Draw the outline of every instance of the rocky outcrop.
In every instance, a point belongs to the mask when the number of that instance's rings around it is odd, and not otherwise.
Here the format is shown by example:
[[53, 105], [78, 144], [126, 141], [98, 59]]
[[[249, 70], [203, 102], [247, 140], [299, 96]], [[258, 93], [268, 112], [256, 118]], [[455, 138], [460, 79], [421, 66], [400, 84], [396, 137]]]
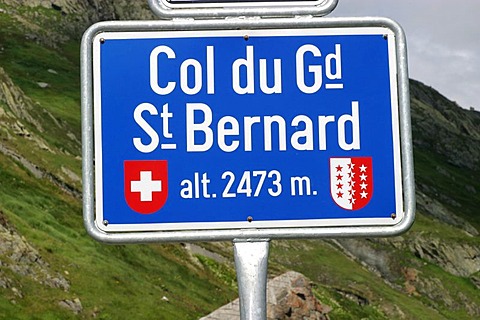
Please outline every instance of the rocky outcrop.
[[412, 252], [419, 257], [437, 265], [451, 274], [463, 277], [468, 277], [479, 271], [480, 271], [480, 248], [466, 243], [457, 243], [450, 241], [447, 243], [442, 239], [429, 236], [428, 238], [418, 234], [409, 243], [409, 247]]
[[408, 250], [419, 258], [439, 266], [447, 272], [453, 275], [461, 277], [470, 277], [480, 271], [480, 247], [463, 242], [456, 242], [454, 239], [447, 242], [444, 239], [430, 235], [420, 233], [418, 234], [412, 234], [407, 238], [400, 237], [385, 239], [339, 239], [334, 241], [345, 253], [385, 279], [394, 282], [401, 276], [402, 271], [396, 263], [396, 257], [400, 254], [398, 251]]
[[[412, 296], [425, 297], [434, 304], [435, 308], [447, 308], [453, 310], [466, 310], [470, 316], [476, 317], [480, 315], [480, 306], [463, 294], [450, 291], [441, 280], [435, 275], [423, 273], [415, 266], [416, 262], [411, 260], [408, 267], [402, 267], [398, 262], [400, 257], [406, 249], [411, 252], [418, 258], [438, 266], [452, 275], [464, 278], [470, 278], [472, 284], [478, 287], [478, 274], [480, 274], [480, 247], [466, 243], [452, 240], [446, 242], [444, 239], [421, 233], [412, 233], [407, 237], [399, 237], [384, 239], [341, 239], [332, 241], [350, 257], [381, 277], [393, 288], [400, 289]], [[403, 288], [399, 288], [397, 284], [404, 280]]]
[[410, 84], [413, 132], [413, 141], [415, 146], [427, 149], [444, 156], [453, 165], [474, 170], [478, 170], [480, 163], [480, 112], [460, 108], [456, 103], [449, 100], [433, 89], [415, 80], [411, 80]]
[[61, 307], [71, 311], [72, 312], [77, 315], [78, 314], [79, 314], [83, 311], [83, 307], [81, 302], [80, 299], [76, 298], [75, 298], [71, 300], [69, 299], [62, 300], [57, 304]]
[[133, 0], [129, 1], [125, 0], [90, 0], [86, 1], [70, 0], [3, 0], [2, 2], [13, 7], [23, 6], [27, 6], [31, 8], [40, 7], [60, 12], [65, 16], [70, 15], [81, 15], [88, 14], [92, 20], [108, 20], [131, 19], [143, 19], [145, 20], [153, 18], [153, 14], [149, 9], [147, 0]]
[[2, 112], [3, 117], [12, 119], [16, 118], [16, 121], [6, 121], [5, 124], [10, 125], [14, 132], [23, 136], [30, 136], [30, 134], [23, 124], [19, 120], [28, 122], [34, 126], [39, 132], [43, 132], [44, 130], [41, 124], [32, 114], [34, 107], [34, 102], [26, 96], [20, 88], [16, 86], [2, 67], [0, 67], [0, 103], [2, 103], [9, 109]]
[[[324, 320], [329, 319], [328, 314], [331, 310], [330, 306], [323, 305], [315, 296], [312, 290], [312, 285], [310, 280], [298, 272], [290, 271], [269, 281], [267, 285], [267, 320]], [[238, 299], [205, 316], [200, 320], [240, 320], [239, 307], [239, 301]]]
[[[12, 80], [2, 67], [0, 67], [0, 117], [2, 142], [0, 142], [0, 153], [18, 162], [37, 178], [43, 178], [49, 180], [66, 192], [78, 198], [82, 197], [80, 191], [73, 187], [73, 183], [80, 183], [81, 179], [74, 172], [67, 168], [62, 167], [61, 170], [63, 177], [49, 172], [10, 147], [8, 145], [23, 144], [27, 141], [35, 148], [46, 151], [52, 154], [56, 154], [58, 150], [48, 144], [42, 137], [45, 130], [50, 125], [56, 126], [67, 133], [71, 140], [80, 145], [74, 134], [69, 131], [65, 124], [58, 120], [47, 110], [40, 105], [33, 102]], [[48, 125], [41, 121], [42, 119], [48, 119]]]
[[446, 288], [444, 283], [438, 278], [434, 277], [430, 277], [426, 275], [414, 268], [405, 268], [403, 272], [405, 279], [404, 287], [408, 294], [416, 297], [423, 296], [427, 297], [436, 308], [441, 307], [445, 307], [451, 310], [465, 310], [469, 316], [476, 319], [480, 316], [480, 307], [474, 302], [469, 299], [462, 293], [453, 294]]
[[417, 209], [422, 212], [429, 215], [434, 218], [440, 221], [463, 230], [468, 234], [472, 236], [478, 236], [479, 234], [478, 230], [474, 227], [466, 220], [458, 216], [450, 210], [449, 210], [441, 203], [435, 199], [433, 199], [417, 189], [416, 195], [417, 205]]
[[[146, 0], [91, 0], [87, 1], [69, 0], [3, 0], [2, 3], [7, 7], [2, 11], [18, 21], [24, 27], [26, 36], [30, 39], [47, 45], [53, 47], [70, 39], [79, 39], [83, 33], [89, 26], [98, 21], [115, 20], [147, 20], [158, 19], [150, 9]], [[30, 7], [30, 10], [17, 10], [19, 6]], [[46, 15], [45, 11], [51, 11]]]
[[[12, 150], [0, 143], [0, 153], [10, 158], [19, 163], [26, 169], [35, 177], [39, 179], [45, 179], [49, 181], [58, 187], [64, 192], [73, 196], [79, 199], [82, 197], [81, 191], [77, 189], [72, 185], [68, 183], [61, 177], [59, 177], [38, 166], [30, 161], [26, 158]], [[69, 178], [80, 182], [81, 181], [80, 177], [76, 176], [72, 171]]]
[[393, 282], [397, 279], [400, 272], [397, 265], [394, 262], [393, 256], [394, 254], [392, 250], [389, 250], [378, 245], [375, 241], [370, 239], [366, 240], [360, 239], [337, 239], [331, 241], [338, 246], [346, 255], [362, 264], [366, 268], [389, 281]]
[[58, 121], [53, 115], [40, 105], [36, 103], [25, 94], [22, 89], [15, 84], [4, 69], [0, 66], [0, 120], [2, 120], [2, 128], [8, 137], [17, 136], [34, 141], [38, 147], [51, 153], [54, 153], [53, 149], [49, 147], [47, 142], [42, 138], [41, 134], [45, 132], [45, 126], [40, 119], [47, 118], [51, 120], [54, 125], [69, 133], [67, 128]]
[[[3, 213], [0, 210], [0, 266], [5, 267], [11, 270], [15, 273], [22, 276], [28, 277], [33, 280], [48, 287], [61, 289], [65, 291], [69, 291], [70, 285], [68, 281], [60, 274], [52, 271], [49, 265], [42, 257], [36, 249], [29, 244], [25, 238], [18, 234], [16, 230], [8, 223]], [[0, 286], [3, 282], [5, 287], [12, 283], [7, 277], [0, 280]]]

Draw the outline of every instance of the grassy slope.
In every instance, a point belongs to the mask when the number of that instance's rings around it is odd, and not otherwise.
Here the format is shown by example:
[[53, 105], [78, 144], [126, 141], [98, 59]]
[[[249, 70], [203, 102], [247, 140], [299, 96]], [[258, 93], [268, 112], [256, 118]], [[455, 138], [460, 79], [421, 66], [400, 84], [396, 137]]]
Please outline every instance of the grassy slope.
[[[408, 294], [404, 286], [407, 279], [399, 273], [396, 281], [389, 286], [384, 280], [341, 253], [330, 243], [318, 240], [304, 241], [276, 242], [272, 243], [271, 255], [274, 265], [279, 264], [284, 268], [295, 270], [304, 274], [316, 283], [318, 296], [324, 303], [333, 307], [331, 314], [332, 319], [382, 319], [401, 318], [399, 313], [388, 314], [391, 310], [400, 309], [406, 319], [470, 319], [471, 315], [467, 313], [464, 303], [465, 296], [479, 307], [480, 297], [477, 289], [468, 278], [454, 276], [434, 264], [415, 256], [405, 245], [395, 249], [388, 245], [376, 244], [381, 249], [385, 249], [393, 253], [393, 259], [390, 263], [398, 270], [406, 270], [406, 268], [415, 268], [418, 272], [417, 280], [412, 284], [418, 289], [413, 293]], [[480, 240], [466, 235], [460, 230], [451, 227], [422, 214], [418, 213], [416, 222], [410, 231], [401, 237], [393, 240], [401, 243], [420, 235], [425, 236], [439, 237], [447, 243], [455, 242], [460, 243], [468, 243], [475, 246], [480, 246]], [[429, 293], [422, 292], [422, 282], [435, 283], [437, 280], [441, 287]], [[345, 292], [368, 300], [367, 305], [360, 305], [355, 299], [349, 298], [338, 293]], [[436, 294], [448, 296], [451, 301], [450, 305], [445, 304], [443, 299], [435, 299], [428, 295]]]
[[[45, 286], [27, 277], [20, 276], [4, 266], [0, 266], [0, 274], [12, 279], [13, 285], [21, 290], [24, 298], [18, 298], [10, 288], [0, 290], [0, 318], [17, 319], [63, 319], [74, 318], [71, 312], [58, 308], [58, 300], [80, 298], [85, 310], [82, 317], [88, 318], [97, 312], [100, 319], [149, 318], [172, 319], [195, 319], [236, 297], [236, 288], [232, 282], [234, 275], [230, 266], [220, 265], [204, 257], [199, 260], [200, 268], [180, 245], [145, 245], [107, 246], [90, 239], [83, 229], [80, 201], [63, 193], [46, 181], [36, 179], [17, 163], [0, 154], [0, 208], [15, 227], [40, 253], [49, 264], [51, 272], [63, 274], [72, 285], [69, 292]], [[398, 306], [411, 319], [465, 318], [465, 310], [451, 310], [439, 305], [442, 316], [425, 307], [433, 303], [425, 297], [412, 297], [391, 288], [382, 279], [361, 267], [322, 241], [295, 241], [290, 242], [273, 242], [270, 258], [272, 273], [293, 269], [305, 274], [318, 284], [316, 290], [325, 303], [333, 307], [331, 315], [335, 319], [387, 319], [381, 306]], [[4, 49], [0, 56], [0, 64], [24, 92], [68, 127], [76, 137], [80, 137], [78, 61], [78, 42], [72, 42], [57, 50], [46, 48], [28, 40], [7, 15], [0, 15], [0, 43]], [[66, 138], [64, 132], [47, 117], [43, 117], [42, 122], [46, 130], [41, 136], [59, 151], [54, 154], [40, 150], [25, 140], [4, 141], [9, 146], [51, 172], [59, 172], [62, 165], [80, 175], [79, 145]], [[399, 262], [403, 266], [418, 265], [424, 274], [431, 274], [440, 279], [453, 291], [464, 292], [470, 297], [475, 297], [476, 291], [467, 280], [451, 276], [437, 267], [420, 260], [405, 250]], [[416, 154], [417, 176], [422, 182], [435, 184], [447, 192], [449, 188], [448, 180], [439, 178], [431, 169], [431, 162], [437, 158], [422, 152]], [[463, 236], [454, 229], [420, 216], [411, 233], [443, 232], [463, 241]], [[366, 295], [370, 303], [363, 307], [341, 295], [336, 289]], [[455, 197], [467, 206], [470, 219], [475, 211], [475, 200], [463, 199], [460, 190]], [[448, 169], [456, 177], [459, 184], [464, 183], [465, 175], [454, 167]], [[50, 83], [50, 88], [42, 89], [36, 85], [38, 81]], [[58, 74], [49, 73], [48, 69], [56, 70]], [[161, 300], [165, 295], [169, 302]], [[468, 183], [478, 183], [479, 179]]]
[[[83, 228], [79, 201], [61, 193], [54, 187], [30, 176], [19, 166], [0, 155], [0, 206], [10, 223], [38, 250], [40, 254], [50, 265], [50, 270], [54, 273], [60, 273], [68, 279], [71, 285], [69, 293], [59, 289], [49, 288], [26, 277], [21, 277], [5, 267], [0, 267], [1, 270], [14, 279], [13, 287], [19, 288], [24, 295], [23, 299], [15, 299], [10, 289], [0, 289], [0, 317], [11, 319], [29, 319], [37, 315], [41, 318], [67, 318], [68, 313], [63, 312], [57, 305], [60, 300], [79, 297], [87, 315], [98, 311], [102, 319], [141, 318], [154, 318], [160, 314], [163, 319], [194, 319], [227, 302], [235, 296], [235, 288], [217, 279], [211, 269], [199, 267], [192, 262], [181, 245], [145, 245], [109, 246], [97, 243], [88, 236]], [[161, 301], [162, 296], [168, 297], [169, 302]], [[14, 306], [11, 302], [12, 298], [17, 302]]]
[[[478, 205], [480, 202], [480, 170], [476, 171], [468, 170], [454, 166], [446, 162], [441, 156], [432, 153], [428, 150], [416, 148], [414, 153], [415, 159], [416, 181], [432, 187], [432, 191], [430, 192], [429, 196], [440, 201], [451, 211], [464, 218], [480, 231], [480, 227], [479, 210]], [[469, 191], [466, 186], [472, 186], [475, 190], [479, 190], [476, 194]], [[442, 174], [436, 168], [442, 168]], [[448, 195], [447, 198], [441, 195]]]
[[[72, 313], [57, 306], [60, 300], [80, 298], [87, 318], [97, 312], [100, 319], [144, 318], [183, 319], [196, 319], [232, 299], [237, 294], [231, 280], [227, 284], [215, 277], [215, 263], [195, 265], [195, 258], [189, 257], [181, 245], [147, 245], [109, 246], [97, 243], [86, 234], [83, 227], [80, 200], [67, 195], [45, 180], [38, 180], [20, 165], [0, 154], [0, 208], [8, 220], [39, 252], [50, 265], [51, 272], [61, 274], [69, 280], [71, 287], [69, 292], [45, 286], [27, 277], [20, 276], [1, 264], [0, 272], [13, 281], [12, 285], [22, 292], [23, 298], [16, 297], [10, 288], [0, 290], [0, 318], [17, 319], [49, 318], [53, 319], [73, 317]], [[25, 94], [50, 113], [80, 140], [80, 118], [78, 42], [72, 42], [57, 50], [45, 47], [27, 39], [8, 15], [0, 14], [0, 43], [3, 49], [0, 55], [0, 64]], [[80, 145], [68, 138], [63, 130], [48, 116], [44, 116], [35, 109], [33, 117], [40, 119], [45, 132], [41, 133], [26, 122], [28, 131], [45, 139], [54, 152], [40, 150], [33, 141], [21, 137], [3, 138], [3, 143], [42, 168], [55, 174], [60, 174], [62, 165], [80, 175]], [[38, 87], [37, 82], [49, 82], [49, 87], [45, 89]], [[48, 69], [55, 70], [58, 74], [50, 73]], [[234, 272], [223, 272], [232, 276]], [[165, 296], [168, 302], [161, 299]]]
[[[470, 170], [450, 164], [446, 157], [432, 151], [439, 142], [439, 136], [447, 136], [458, 144], [458, 151], [474, 147], [470, 145], [478, 142], [478, 127], [474, 123], [480, 117], [472, 111], [462, 110], [454, 111], [456, 107], [455, 103], [450, 101], [434, 90], [416, 81], [411, 81], [412, 92], [423, 91], [428, 91], [429, 98], [435, 103], [448, 110], [441, 115], [437, 109], [427, 105], [416, 97], [412, 95], [413, 136], [415, 140], [423, 141], [422, 146], [416, 146], [414, 150], [416, 177], [417, 184], [428, 186], [428, 190], [423, 190], [431, 197], [441, 202], [450, 210], [468, 221], [480, 231], [480, 225], [478, 203], [480, 203], [480, 166], [474, 170]], [[456, 123], [469, 114], [468, 121], [472, 127], [477, 127], [474, 133], [467, 134], [463, 126]], [[463, 157], [464, 153], [456, 156]], [[424, 131], [423, 127], [430, 127]]]

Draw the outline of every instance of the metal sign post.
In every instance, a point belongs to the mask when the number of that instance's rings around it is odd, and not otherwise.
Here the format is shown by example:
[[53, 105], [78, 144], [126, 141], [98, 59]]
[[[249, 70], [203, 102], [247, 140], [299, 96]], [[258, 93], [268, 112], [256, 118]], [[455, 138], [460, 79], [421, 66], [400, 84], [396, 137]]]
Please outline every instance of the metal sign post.
[[269, 246], [269, 239], [255, 239], [249, 240], [243, 239], [233, 240], [234, 248], [234, 253], [235, 265], [239, 290], [240, 310], [240, 320], [249, 320], [266, 319], [266, 296], [267, 274]]
[[384, 18], [303, 18], [293, 19], [251, 19], [100, 22], [88, 29], [83, 37], [81, 51], [83, 186], [84, 223], [89, 235], [100, 241], [110, 243], [184, 242], [233, 240], [243, 319], [263, 319], [266, 303], [264, 299], [269, 239], [284, 239], [393, 236], [407, 231], [414, 221], [415, 201], [406, 46], [403, 30], [394, 22]]

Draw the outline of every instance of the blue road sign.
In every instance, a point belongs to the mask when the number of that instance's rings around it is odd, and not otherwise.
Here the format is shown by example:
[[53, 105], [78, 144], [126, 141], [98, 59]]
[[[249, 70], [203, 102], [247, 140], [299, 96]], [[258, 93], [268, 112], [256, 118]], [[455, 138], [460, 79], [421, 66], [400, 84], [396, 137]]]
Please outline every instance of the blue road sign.
[[347, 226], [391, 226], [400, 223], [405, 215], [403, 209], [398, 106], [396, 36], [390, 29], [381, 27], [346, 28], [241, 30], [102, 32], [93, 37], [93, 72], [96, 220], [98, 228], [106, 232], [138, 231]]

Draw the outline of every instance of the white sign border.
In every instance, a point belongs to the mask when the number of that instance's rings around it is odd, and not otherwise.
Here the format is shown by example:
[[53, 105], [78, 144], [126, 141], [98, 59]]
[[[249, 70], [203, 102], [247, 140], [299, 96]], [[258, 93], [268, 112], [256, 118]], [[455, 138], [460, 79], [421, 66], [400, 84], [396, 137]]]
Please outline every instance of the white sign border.
[[[106, 232], [147, 231], [222, 229], [258, 228], [326, 226], [394, 225], [403, 219], [403, 205], [401, 193], [401, 170], [399, 141], [398, 114], [397, 78], [395, 46], [395, 38], [392, 31], [383, 27], [367, 27], [363, 28], [298, 29], [252, 30], [227, 30], [189, 31], [141, 32], [101, 32], [93, 38], [93, 60], [95, 143], [96, 175], [96, 221], [98, 228]], [[273, 37], [288, 36], [377, 35], [387, 35], [388, 47], [391, 100], [392, 128], [394, 159], [396, 218], [370, 218], [326, 219], [254, 221], [250, 222], [245, 221], [235, 222], [230, 221], [207, 223], [159, 223], [137, 224], [115, 224], [104, 222], [103, 211], [103, 166], [101, 84], [101, 41], [106, 41], [114, 39], [150, 39], [183, 38], [224, 37], [233, 37], [242, 38], [247, 33], [250, 37], [263, 36]]]
[[[212, 230], [203, 228], [201, 223], [196, 225], [202, 230], [187, 228], [164, 231], [148, 229], [144, 230], [135, 226], [135, 232], [107, 233], [97, 226], [100, 219], [95, 219], [95, 213], [93, 149], [93, 90], [92, 85], [94, 81], [92, 66], [93, 53], [92, 46], [98, 34], [108, 32], [130, 32], [157, 31], [161, 32], [179, 30], [218, 30], [226, 29], [231, 33], [234, 29], [251, 27], [248, 22], [222, 22], [228, 25], [221, 28], [217, 21], [187, 22], [105, 22], [94, 25], [85, 33], [82, 42], [82, 124], [84, 177], [84, 223], [89, 234], [100, 241], [115, 243], [157, 242], [176, 241], [211, 241], [250, 237], [259, 238], [308, 238], [350, 236], [379, 236], [399, 234], [407, 230], [414, 221], [415, 201], [413, 174], [413, 164], [409, 110], [408, 77], [406, 57], [406, 44], [402, 29], [394, 22], [385, 18], [349, 18], [317, 19], [298, 19], [293, 23], [288, 19], [271, 19], [267, 22], [255, 22], [260, 31], [267, 28], [270, 33], [275, 29], [293, 29], [297, 32], [304, 32], [294, 29], [303, 28], [309, 29], [320, 28], [361, 28], [378, 27], [391, 29], [396, 38], [395, 49], [398, 59], [396, 67], [398, 75], [397, 87], [399, 92], [401, 153], [404, 170], [402, 175], [404, 187], [403, 196], [405, 209], [397, 211], [395, 222], [382, 221], [377, 225], [371, 221], [356, 221], [355, 225], [337, 220], [322, 220], [321, 225], [312, 226], [312, 220], [302, 220], [292, 224], [280, 226], [278, 222], [270, 223], [267, 228], [260, 220], [255, 223], [241, 222], [232, 230], [232, 224], [217, 226]], [[402, 179], [397, 179], [397, 185], [402, 183]], [[257, 30], [248, 30], [253, 34]], [[121, 231], [128, 231], [127, 227]], [[402, 200], [402, 195], [398, 195]]]

